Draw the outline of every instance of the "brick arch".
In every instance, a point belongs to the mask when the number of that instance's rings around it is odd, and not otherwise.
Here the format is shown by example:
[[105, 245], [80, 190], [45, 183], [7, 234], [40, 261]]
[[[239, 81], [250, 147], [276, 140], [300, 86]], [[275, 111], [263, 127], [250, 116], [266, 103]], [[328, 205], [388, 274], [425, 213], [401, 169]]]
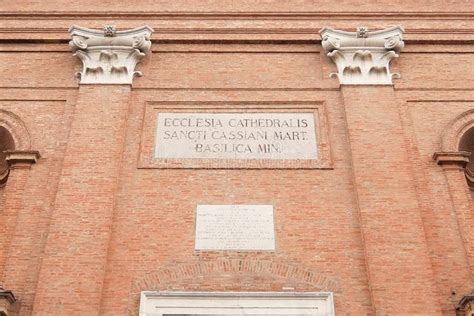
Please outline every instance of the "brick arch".
[[459, 144], [462, 137], [469, 129], [474, 127], [474, 109], [465, 112], [459, 115], [449, 123], [447, 127], [443, 133], [441, 139], [441, 152], [459, 152]]
[[129, 300], [128, 313], [135, 314], [138, 307], [140, 292], [144, 290], [161, 290], [166, 289], [166, 285], [185, 279], [199, 279], [200, 277], [222, 275], [228, 278], [245, 274], [245, 275], [264, 276], [271, 279], [284, 279], [290, 284], [296, 283], [301, 284], [307, 284], [309, 288], [324, 291], [338, 292], [339, 288], [339, 284], [336, 279], [327, 276], [319, 272], [313, 271], [304, 267], [284, 263], [262, 260], [240, 259], [224, 259], [220, 260], [194, 263], [170, 265], [159, 270], [151, 273], [133, 282]]
[[23, 121], [15, 114], [9, 111], [4, 110], [0, 108], [0, 126], [5, 128], [9, 132], [13, 139], [15, 144], [15, 150], [27, 150], [31, 149], [31, 140], [30, 135], [27, 128]]

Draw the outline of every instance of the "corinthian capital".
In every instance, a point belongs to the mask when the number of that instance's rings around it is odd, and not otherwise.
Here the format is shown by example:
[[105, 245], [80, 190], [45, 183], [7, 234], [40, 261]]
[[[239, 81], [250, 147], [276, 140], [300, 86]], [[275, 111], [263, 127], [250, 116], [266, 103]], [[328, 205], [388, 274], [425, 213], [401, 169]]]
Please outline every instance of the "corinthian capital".
[[115, 26], [108, 25], [102, 30], [93, 30], [77, 26], [73, 26], [69, 29], [72, 39], [69, 44], [75, 56], [81, 59], [83, 66], [83, 70], [77, 74], [80, 79], [80, 84], [131, 84], [134, 77], [142, 75], [141, 72], [135, 71], [136, 64], [143, 58], [150, 49], [151, 45], [150, 37], [153, 30], [147, 26], [125, 31], [116, 31]]
[[402, 38], [403, 30], [400, 26], [396, 26], [387, 29], [371, 32], [365, 27], [359, 27], [356, 32], [349, 32], [331, 29], [332, 28], [323, 28], [320, 32], [322, 39], [322, 45], [327, 54], [337, 66], [338, 72], [331, 74], [331, 77], [338, 77], [340, 84], [355, 85], [392, 85], [392, 78], [399, 78], [399, 74], [391, 73], [389, 65], [392, 58], [397, 57], [404, 45]]

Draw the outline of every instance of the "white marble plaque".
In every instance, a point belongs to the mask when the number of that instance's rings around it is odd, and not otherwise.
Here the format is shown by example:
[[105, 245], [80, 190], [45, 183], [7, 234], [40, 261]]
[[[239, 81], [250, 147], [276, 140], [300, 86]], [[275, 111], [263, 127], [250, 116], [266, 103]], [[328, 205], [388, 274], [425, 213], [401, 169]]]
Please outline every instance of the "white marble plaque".
[[213, 316], [224, 315], [240, 316], [248, 315], [257, 316], [261, 315], [288, 316], [334, 316], [334, 301], [332, 292], [218, 292], [178, 292], [156, 291], [141, 291], [139, 316], [170, 316], [174, 315], [185, 316]]
[[205, 112], [185, 113], [173, 113], [159, 112], [158, 117], [154, 157], [158, 159], [283, 159], [293, 160], [300, 159], [312, 160], [317, 159], [317, 150], [314, 113], [299, 112], [285, 113], [278, 112], [256, 113], [251, 112], [241, 113], [209, 113]]
[[274, 218], [272, 205], [198, 205], [196, 212], [196, 223], [195, 250], [246, 250], [250, 251], [263, 250], [275, 250]]

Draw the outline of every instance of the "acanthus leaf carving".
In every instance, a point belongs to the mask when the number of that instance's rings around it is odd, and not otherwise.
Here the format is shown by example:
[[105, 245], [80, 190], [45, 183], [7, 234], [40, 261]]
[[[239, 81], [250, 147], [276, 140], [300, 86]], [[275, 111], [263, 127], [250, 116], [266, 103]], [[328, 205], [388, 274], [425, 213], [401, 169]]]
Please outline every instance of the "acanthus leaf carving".
[[130, 30], [122, 31], [117, 31], [114, 25], [106, 25], [103, 30], [95, 30], [84, 28], [77, 26], [72, 26], [69, 31], [71, 34], [72, 38], [69, 44], [74, 54], [82, 61], [83, 67], [82, 71], [75, 75], [79, 78], [81, 84], [131, 84], [134, 77], [141, 76], [141, 72], [135, 71], [135, 67], [146, 54], [150, 51], [151, 45], [150, 37], [153, 30], [147, 26]]
[[338, 73], [331, 73], [329, 77], [338, 77], [340, 84], [353, 85], [392, 85], [392, 79], [401, 77], [398, 73], [391, 73], [390, 68], [390, 63], [392, 59], [397, 57], [404, 45], [402, 38], [403, 30], [400, 26], [390, 28], [374, 32], [370, 32], [366, 27], [359, 27], [356, 32], [349, 32], [325, 28], [320, 31], [322, 39], [322, 47], [337, 66]]

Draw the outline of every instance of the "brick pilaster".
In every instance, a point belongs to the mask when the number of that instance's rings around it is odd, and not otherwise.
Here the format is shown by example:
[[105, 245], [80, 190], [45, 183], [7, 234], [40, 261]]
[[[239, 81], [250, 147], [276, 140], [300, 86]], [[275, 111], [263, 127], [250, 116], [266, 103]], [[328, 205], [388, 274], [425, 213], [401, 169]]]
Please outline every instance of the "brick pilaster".
[[393, 86], [342, 86], [351, 150], [355, 185], [358, 200], [362, 233], [365, 247], [370, 286], [374, 306], [376, 314], [410, 314], [427, 313], [432, 315], [441, 314], [440, 303], [434, 283], [429, 253], [409, 162], [393, 88]]
[[124, 133], [131, 89], [129, 85], [80, 85], [79, 93], [60, 180], [39, 279], [33, 314], [38, 315], [65, 315], [70, 314], [97, 315], [99, 311], [101, 294], [106, 263], [106, 258], [112, 223], [112, 216], [124, 142]]

